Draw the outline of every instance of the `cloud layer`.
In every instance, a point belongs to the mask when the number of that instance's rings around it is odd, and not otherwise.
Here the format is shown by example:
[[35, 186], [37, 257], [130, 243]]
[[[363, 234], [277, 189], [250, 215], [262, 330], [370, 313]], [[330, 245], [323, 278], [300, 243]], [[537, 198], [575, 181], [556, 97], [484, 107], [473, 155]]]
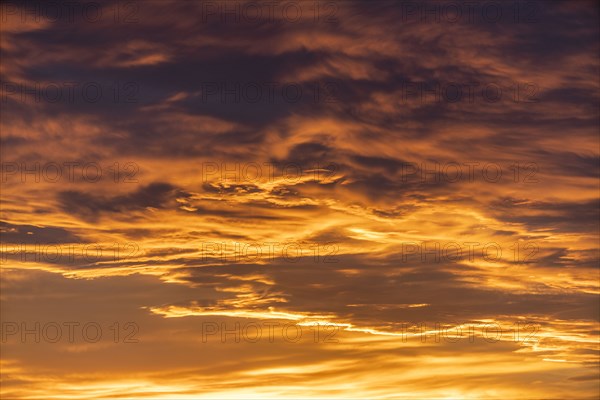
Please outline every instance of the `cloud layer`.
[[[596, 398], [598, 394], [598, 291], [600, 176], [598, 6], [592, 2], [425, 2], [177, 2], [152, 0], [143, 2], [57, 3], [8, 1], [2, 4], [1, 122], [2, 188], [2, 398]], [[96, 330], [95, 323], [103, 331], [98, 341], [90, 340]], [[55, 323], [62, 327], [59, 341], [54, 339]], [[254, 341], [257, 324], [263, 335]]]

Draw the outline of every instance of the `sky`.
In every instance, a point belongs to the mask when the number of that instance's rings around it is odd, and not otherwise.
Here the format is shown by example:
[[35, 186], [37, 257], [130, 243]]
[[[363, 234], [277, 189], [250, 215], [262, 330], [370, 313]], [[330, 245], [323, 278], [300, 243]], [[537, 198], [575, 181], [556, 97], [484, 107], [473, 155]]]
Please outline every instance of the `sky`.
[[412, 2], [408, 1], [157, 1], [46, 2], [6, 0], [0, 4], [0, 151], [1, 159], [0, 396], [5, 399], [591, 399], [600, 397], [599, 363], [600, 157], [599, 6], [593, 1]]

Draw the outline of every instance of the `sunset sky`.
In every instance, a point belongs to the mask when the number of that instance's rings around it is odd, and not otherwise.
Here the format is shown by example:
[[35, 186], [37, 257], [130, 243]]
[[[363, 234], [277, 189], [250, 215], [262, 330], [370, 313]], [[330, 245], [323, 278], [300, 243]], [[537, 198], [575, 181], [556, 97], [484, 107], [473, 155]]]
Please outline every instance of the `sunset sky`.
[[243, 1], [149, 1], [47, 2], [7, 0], [0, 3], [1, 255], [0, 398], [14, 399], [597, 399], [600, 395], [600, 273], [600, 54], [599, 5], [593, 1]]

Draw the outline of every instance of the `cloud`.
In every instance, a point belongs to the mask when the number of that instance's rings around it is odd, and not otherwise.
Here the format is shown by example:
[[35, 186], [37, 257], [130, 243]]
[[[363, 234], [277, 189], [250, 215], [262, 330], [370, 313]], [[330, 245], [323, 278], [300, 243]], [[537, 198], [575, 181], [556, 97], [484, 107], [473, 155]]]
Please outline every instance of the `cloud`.
[[[58, 4], [63, 13], [55, 20], [46, 1], [2, 3], [0, 89], [2, 245], [41, 244], [23, 253], [2, 247], [2, 322], [98, 321], [106, 333], [100, 342], [20, 343], [18, 334], [2, 345], [2, 396], [9, 398], [59, 397], [326, 398], [498, 398], [597, 397], [597, 380], [590, 378], [598, 365], [599, 153], [598, 6], [590, 1], [475, 4], [454, 21], [444, 2], [284, 2], [271, 5], [254, 2], [118, 2]], [[276, 330], [278, 340], [236, 343], [216, 332], [203, 342], [206, 324], [228, 327], [266, 321], [282, 323]], [[41, 249], [74, 244], [97, 246], [103, 254], [78, 253], [67, 259], [48, 258]], [[128, 345], [111, 337], [113, 324], [138, 323], [140, 343]], [[455, 342], [433, 338], [458, 324], [475, 326], [476, 337]], [[320, 321], [337, 327], [335, 343], [314, 342], [315, 332], [306, 324]], [[428, 327], [427, 340], [402, 340], [403, 324]], [[533, 341], [513, 341], [519, 323], [538, 328]], [[497, 323], [507, 335], [493, 344], [479, 327]], [[306, 334], [297, 342], [282, 340], [282, 333], [302, 327]], [[57, 180], [48, 174], [56, 164], [64, 169]], [[448, 252], [458, 247], [464, 256], [453, 260]], [[102, 173], [90, 180], [88, 167]], [[69, 174], [65, 165], [78, 164]]]

